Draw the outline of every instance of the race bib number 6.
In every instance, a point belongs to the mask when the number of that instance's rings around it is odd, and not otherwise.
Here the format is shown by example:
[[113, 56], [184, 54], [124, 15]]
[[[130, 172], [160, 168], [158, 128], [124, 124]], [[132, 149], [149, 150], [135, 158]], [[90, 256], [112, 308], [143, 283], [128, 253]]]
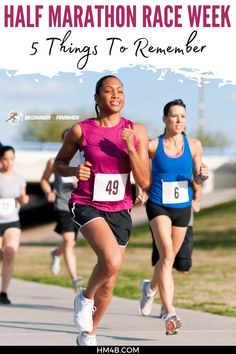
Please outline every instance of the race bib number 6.
[[184, 181], [166, 182], [162, 181], [162, 200], [163, 204], [173, 204], [184, 203], [189, 201], [188, 186], [188, 181]]
[[94, 201], [119, 201], [124, 199], [125, 191], [128, 175], [129, 174], [98, 174], [95, 174], [95, 176], [93, 198]]

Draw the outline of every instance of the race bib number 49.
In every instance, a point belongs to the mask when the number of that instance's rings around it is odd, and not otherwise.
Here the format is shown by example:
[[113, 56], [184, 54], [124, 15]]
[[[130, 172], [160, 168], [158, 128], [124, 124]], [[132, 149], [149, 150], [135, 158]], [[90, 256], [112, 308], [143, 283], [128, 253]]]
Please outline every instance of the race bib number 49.
[[95, 174], [95, 176], [93, 198], [94, 201], [119, 201], [124, 199], [125, 191], [128, 175], [129, 174], [98, 174]]
[[10, 215], [15, 212], [16, 207], [16, 203], [14, 198], [0, 198], [0, 216], [6, 216]]
[[163, 204], [173, 204], [184, 203], [189, 201], [188, 186], [188, 181], [184, 181], [166, 182], [162, 181], [162, 200]]

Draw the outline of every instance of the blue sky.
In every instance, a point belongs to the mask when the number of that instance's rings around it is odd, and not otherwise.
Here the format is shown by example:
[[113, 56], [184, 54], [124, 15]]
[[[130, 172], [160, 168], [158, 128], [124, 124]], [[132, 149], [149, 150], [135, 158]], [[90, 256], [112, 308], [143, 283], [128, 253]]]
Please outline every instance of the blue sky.
[[[1, 115], [0, 142], [13, 144], [22, 139], [20, 132], [24, 122], [17, 126], [6, 123], [8, 113], [13, 110], [17, 110], [26, 115], [30, 113], [49, 115], [56, 112], [72, 115], [81, 115], [92, 112], [94, 108], [94, 88], [97, 81], [100, 77], [112, 72], [86, 72], [79, 76], [67, 73], [62, 73], [51, 78], [38, 75], [27, 75], [11, 76], [2, 70], [0, 74], [0, 84], [1, 100], [0, 111]], [[199, 95], [200, 89], [197, 81], [185, 77], [180, 74], [176, 74], [170, 71], [158, 70], [154, 71], [146, 68], [136, 67], [127, 69], [120, 69], [116, 74], [124, 84], [126, 99], [126, 104], [122, 115], [134, 121], [143, 123], [148, 130], [149, 137], [154, 137], [163, 130], [162, 115], [162, 109], [166, 102], [176, 98], [182, 98], [187, 105], [187, 130], [190, 135], [194, 134], [198, 127], [199, 105]], [[236, 93], [236, 87], [230, 84], [224, 85], [218, 80], [211, 80], [204, 83], [205, 117], [205, 130], [215, 135], [219, 130], [232, 141], [232, 147], [236, 152], [236, 141], [235, 137], [236, 125], [235, 113]]]

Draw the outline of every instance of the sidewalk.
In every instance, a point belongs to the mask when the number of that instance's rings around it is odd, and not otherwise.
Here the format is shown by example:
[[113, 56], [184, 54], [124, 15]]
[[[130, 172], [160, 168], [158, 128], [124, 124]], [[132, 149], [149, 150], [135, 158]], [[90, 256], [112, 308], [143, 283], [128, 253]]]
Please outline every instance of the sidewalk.
[[[142, 317], [138, 312], [138, 301], [114, 297], [112, 302], [97, 331], [97, 337], [98, 345], [103, 346], [203, 346], [225, 346], [236, 345], [236, 318], [224, 317], [201, 312], [179, 309], [178, 311], [184, 324], [177, 336], [165, 336], [162, 320], [158, 318], [160, 307], [157, 303], [153, 305], [153, 315], [149, 317]], [[73, 323], [73, 304], [74, 294], [72, 290], [60, 287], [29, 282], [13, 279], [11, 285], [11, 298], [14, 305], [8, 306], [0, 306], [0, 346], [75, 346], [77, 331]]]
[[[104, 346], [219, 346], [229, 346], [236, 345], [236, 318], [213, 315], [208, 313], [179, 309], [178, 312], [184, 324], [177, 336], [165, 336], [163, 322], [158, 317], [160, 305], [154, 303], [152, 317], [141, 317], [138, 312], [138, 301], [121, 298], [113, 297], [112, 302], [97, 330], [97, 340], [99, 345]], [[74, 293], [72, 289], [24, 281], [13, 279], [10, 286], [11, 299], [13, 304], [9, 306], [0, 306], [0, 346], [75, 346], [77, 331], [73, 323], [73, 309]], [[23, 231], [22, 242], [53, 242], [58, 236], [53, 231], [53, 224]], [[227, 189], [204, 195], [202, 203], [202, 208], [236, 198], [236, 189]], [[133, 215], [134, 225], [145, 222], [146, 216], [144, 208], [134, 208]], [[49, 237], [50, 233], [55, 236]]]

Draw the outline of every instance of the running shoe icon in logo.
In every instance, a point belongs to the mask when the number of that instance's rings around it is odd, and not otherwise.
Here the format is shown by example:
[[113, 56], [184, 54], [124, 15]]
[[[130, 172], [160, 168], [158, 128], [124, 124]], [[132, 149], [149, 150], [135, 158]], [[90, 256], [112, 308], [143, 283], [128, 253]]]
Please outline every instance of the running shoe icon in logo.
[[15, 110], [8, 112], [8, 118], [7, 116], [6, 122], [7, 122], [13, 125], [17, 125], [21, 123], [23, 119], [23, 114], [19, 111]]

